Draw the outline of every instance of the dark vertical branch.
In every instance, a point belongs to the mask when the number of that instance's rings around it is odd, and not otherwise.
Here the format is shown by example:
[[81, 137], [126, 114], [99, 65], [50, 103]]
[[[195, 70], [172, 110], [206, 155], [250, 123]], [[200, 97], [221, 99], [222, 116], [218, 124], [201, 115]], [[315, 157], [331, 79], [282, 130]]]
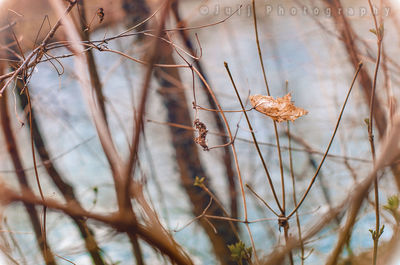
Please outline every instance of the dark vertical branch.
[[[232, 162], [232, 157], [231, 152], [229, 146], [224, 146], [223, 159], [226, 171], [226, 175], [228, 182], [229, 186], [230, 204], [231, 214], [230, 212], [232, 218], [237, 218], [238, 214], [238, 206], [237, 197], [238, 193], [236, 185], [236, 179]], [[188, 49], [190, 53], [195, 54], [195, 49], [191, 39], [187, 30], [180, 30], [178, 31], [185, 45]], [[173, 14], [177, 23], [179, 28], [186, 28], [187, 26], [184, 20], [181, 19], [179, 11], [178, 1], [173, 1], [172, 8]], [[226, 132], [224, 124], [220, 116], [216, 112], [214, 116], [214, 121], [217, 127], [218, 131], [221, 135], [226, 135]], [[203, 82], [201, 82], [201, 86], [203, 90], [207, 96], [207, 101], [209, 105], [213, 110], [218, 108], [213, 100], [211, 95], [208, 91]], [[205, 80], [208, 80], [202, 65], [199, 60], [195, 60], [194, 64], [199, 71], [201, 73]], [[222, 138], [225, 143], [229, 142], [229, 138], [226, 136]]]
[[[174, 147], [176, 160], [179, 170], [181, 182], [189, 198], [192, 205], [192, 211], [195, 216], [200, 216], [210, 200], [210, 196], [200, 188], [193, 185], [196, 176], [205, 176], [205, 172], [201, 164], [199, 156], [198, 149], [193, 140], [194, 136], [193, 132], [180, 128], [170, 127], [172, 146]], [[186, 97], [183, 88], [175, 84], [182, 82], [177, 68], [159, 69], [158, 67], [155, 71], [155, 76], [160, 86], [158, 91], [161, 96], [166, 109], [168, 122], [188, 125], [192, 124]], [[219, 233], [216, 234], [213, 229], [205, 219], [201, 219], [200, 223], [208, 236], [212, 245], [215, 253], [221, 264], [234, 264], [230, 257], [230, 253], [227, 246], [236, 242], [235, 234], [224, 221], [215, 221], [213, 224]], [[138, 14], [137, 11], [149, 10], [145, 1], [139, 1], [125, 0], [123, 6], [126, 12], [134, 18], [132, 22], [135, 23], [142, 21], [149, 16], [150, 13]], [[158, 50], [159, 57], [156, 63], [165, 64], [176, 64], [173, 55], [173, 50], [171, 46], [162, 41]], [[211, 215], [223, 216], [222, 210], [216, 205], [212, 205], [208, 212]], [[143, 18], [138, 21], [138, 17]], [[162, 34], [161, 37], [167, 37]]]
[[[105, 99], [103, 93], [102, 85], [97, 69], [96, 63], [91, 49], [85, 53], [86, 57], [86, 60], [88, 64], [87, 68], [88, 68], [91, 86], [96, 92], [97, 102], [99, 105], [105, 121], [107, 121], [107, 117], [105, 105]], [[83, 41], [90, 42], [90, 37], [86, 18], [84, 0], [79, 0], [78, 3], [79, 17], [80, 21], [81, 37]], [[142, 252], [136, 235], [134, 234], [129, 236], [133, 249], [134, 256], [135, 256], [137, 265], [144, 265]], [[134, 217], [133, 211], [129, 202], [126, 206], [128, 212], [132, 213], [132, 217]], [[127, 177], [130, 178], [130, 172]], [[118, 183], [115, 184], [118, 185]]]
[[[332, 12], [333, 17], [338, 31], [339, 32], [350, 61], [354, 68], [356, 69], [361, 58], [359, 55], [359, 49], [355, 42], [355, 34], [353, 28], [348, 20], [346, 16], [340, 15], [336, 12]], [[378, 136], [381, 140], [385, 134], [387, 123], [386, 115], [379, 98], [375, 98], [374, 103], [374, 109], [373, 114], [375, 122], [376, 127], [378, 132]], [[364, 98], [367, 104], [369, 103], [372, 95], [372, 80], [366, 69], [362, 69], [360, 72], [360, 83], [363, 90]], [[398, 190], [400, 190], [400, 164], [395, 164], [391, 166], [391, 170], [395, 179], [397, 186]], [[332, 7], [336, 10], [341, 9], [343, 10], [342, 3], [338, 0], [324, 0], [328, 6]]]
[[144, 263], [142, 251], [138, 240], [137, 235], [132, 233], [133, 234], [128, 234], [132, 247], [133, 252], [136, 260], [136, 265], [142, 265], [146, 264]]
[[[105, 104], [105, 98], [103, 92], [102, 85], [97, 69], [95, 60], [93, 54], [93, 52], [90, 48], [85, 54], [88, 65], [88, 69], [90, 77], [91, 86], [94, 88], [97, 99], [97, 101], [106, 121], [107, 121], [106, 109]], [[90, 37], [85, 12], [84, 0], [78, 0], [78, 5], [80, 25], [80, 31], [82, 40], [88, 42], [90, 41]]]
[[[70, 184], [64, 181], [64, 179], [59, 171], [53, 163], [48, 152], [39, 126], [36, 119], [34, 108], [33, 107], [31, 111], [32, 119], [32, 124], [28, 124], [32, 127], [34, 139], [33, 137], [35, 146], [44, 167], [48, 175], [56, 186], [66, 201], [72, 201], [79, 207], [81, 207], [77, 199], [75, 194], [74, 189]], [[100, 249], [94, 237], [93, 233], [87, 225], [85, 221], [81, 218], [74, 217], [73, 220], [77, 226], [80, 232], [82, 238], [84, 239], [86, 247], [92, 258], [93, 262], [97, 265], [101, 265], [105, 264], [102, 257], [101, 258]], [[28, 102], [25, 94], [20, 94], [20, 106], [24, 111], [27, 107]], [[17, 81], [17, 88], [19, 92], [23, 87], [22, 81]]]
[[[39, 124], [37, 123], [34, 108], [32, 105], [30, 113], [31, 121], [27, 123], [30, 129], [32, 129], [33, 141], [36, 149], [47, 173], [66, 201], [73, 201], [77, 206], [81, 207], [75, 195], [73, 187], [71, 185], [64, 181], [62, 175], [53, 163], [47, 150], [47, 148], [41, 132]], [[92, 232], [87, 225], [85, 221], [81, 218], [74, 217], [73, 220], [80, 232], [81, 236], [85, 242], [85, 245], [92, 258], [94, 264], [99, 265], [105, 264], [100, 254], [100, 250]], [[22, 110], [26, 112], [29, 111], [28, 105], [29, 103], [27, 95], [24, 93], [20, 93], [19, 102]], [[18, 92], [23, 91], [25, 86], [24, 82], [21, 80], [16, 80], [16, 88]], [[7, 57], [12, 60], [18, 59], [10, 52]], [[12, 38], [10, 36], [10, 32], [7, 34], [8, 42], [12, 42]], [[10, 49], [16, 50], [15, 45]]]
[[[7, 145], [7, 149], [12, 161], [17, 177], [20, 187], [31, 193], [27, 178], [25, 174], [15, 138], [11, 128], [7, 103], [7, 95], [5, 92], [0, 100], [0, 109], [1, 123], [2, 129]], [[44, 259], [47, 265], [55, 265], [56, 263], [53, 255], [47, 243], [43, 242], [42, 231], [41, 226], [38, 214], [33, 204], [23, 203], [26, 209], [34, 231], [38, 245], [40, 249]]]

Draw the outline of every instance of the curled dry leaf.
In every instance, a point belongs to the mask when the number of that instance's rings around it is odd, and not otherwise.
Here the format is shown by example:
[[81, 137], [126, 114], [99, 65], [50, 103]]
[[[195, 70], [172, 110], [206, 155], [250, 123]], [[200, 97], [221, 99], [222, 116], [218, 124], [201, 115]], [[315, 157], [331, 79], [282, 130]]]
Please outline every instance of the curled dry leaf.
[[104, 10], [103, 8], [99, 8], [97, 11], [97, 14], [96, 12], [98, 19], [99, 17], [99, 23], [102, 23], [104, 19], [105, 13], [104, 15]]
[[257, 95], [250, 96], [250, 100], [253, 107], [258, 111], [268, 116], [274, 120], [278, 122], [287, 121], [293, 121], [302, 116], [307, 114], [308, 112], [307, 110], [297, 107], [292, 103], [291, 98], [291, 94], [289, 93], [283, 97], [275, 99], [271, 96]]
[[208, 131], [206, 125], [198, 119], [197, 118], [194, 122], [195, 127], [198, 132], [198, 137], [195, 137], [194, 142], [195, 140], [195, 143], [200, 145], [201, 146], [202, 146], [204, 151], [208, 151], [209, 149], [206, 138]]

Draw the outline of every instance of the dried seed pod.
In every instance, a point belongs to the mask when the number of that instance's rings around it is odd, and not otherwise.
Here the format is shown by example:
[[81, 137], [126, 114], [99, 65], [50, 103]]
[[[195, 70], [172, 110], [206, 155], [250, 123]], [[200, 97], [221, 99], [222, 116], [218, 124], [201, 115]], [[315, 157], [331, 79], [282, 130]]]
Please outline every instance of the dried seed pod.
[[104, 10], [103, 8], [99, 8], [97, 11], [97, 13], [96, 13], [99, 19], [99, 23], [102, 23], [104, 19], [105, 13], [104, 15]]
[[201, 146], [202, 146], [204, 151], [208, 151], [209, 149], [206, 138], [208, 131], [206, 125], [198, 119], [197, 118], [194, 122], [195, 128], [197, 129], [198, 133], [198, 137], [195, 137], [194, 139], [195, 143], [200, 145]]
[[289, 93], [281, 98], [274, 99], [274, 98], [270, 96], [258, 95], [250, 96], [250, 100], [253, 107], [258, 111], [268, 116], [274, 120], [278, 122], [287, 121], [293, 121], [302, 116], [307, 114], [309, 112], [304, 109], [296, 107], [291, 100], [291, 94]]

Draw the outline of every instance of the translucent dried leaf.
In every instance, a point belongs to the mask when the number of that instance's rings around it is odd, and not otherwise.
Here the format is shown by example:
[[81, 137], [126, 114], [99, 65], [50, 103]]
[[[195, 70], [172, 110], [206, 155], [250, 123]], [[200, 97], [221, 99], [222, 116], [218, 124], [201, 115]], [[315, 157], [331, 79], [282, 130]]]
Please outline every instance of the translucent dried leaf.
[[258, 111], [268, 116], [274, 120], [278, 122], [287, 121], [293, 121], [302, 116], [307, 114], [309, 112], [304, 109], [296, 107], [291, 100], [291, 94], [289, 93], [281, 98], [274, 99], [274, 98], [270, 96], [258, 95], [250, 96], [250, 100], [253, 107]]

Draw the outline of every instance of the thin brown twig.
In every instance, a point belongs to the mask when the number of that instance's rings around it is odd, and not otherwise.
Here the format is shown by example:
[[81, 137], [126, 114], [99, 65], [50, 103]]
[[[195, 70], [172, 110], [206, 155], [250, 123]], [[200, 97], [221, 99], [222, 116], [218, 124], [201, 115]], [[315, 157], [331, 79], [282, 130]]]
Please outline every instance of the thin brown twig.
[[[297, 205], [296, 190], [293, 162], [292, 151], [292, 145], [290, 129], [290, 124], [288, 120], [287, 125], [288, 144], [289, 146], [289, 159], [290, 173], [292, 182], [292, 186], [293, 200], [294, 205]], [[302, 234], [300, 220], [298, 211], [296, 211], [296, 222], [299, 240], [300, 244], [301, 258], [301, 264], [303, 265], [305, 260], [305, 256], [304, 243], [302, 239]]]
[[38, 47], [32, 51], [16, 70], [12, 73], [11, 78], [7, 80], [3, 87], [0, 90], [0, 96], [2, 95], [4, 91], [12, 81], [13, 80], [17, 77], [17, 75], [21, 73], [26, 67], [30, 63], [34, 56], [36, 56], [34, 63], [35, 63], [39, 62], [44, 53], [43, 51], [54, 35], [57, 30], [61, 25], [61, 22], [64, 17], [68, 14], [69, 14], [73, 7], [76, 5], [77, 1], [75, 0], [73, 1], [69, 1], [69, 5], [68, 6], [64, 12], [64, 16], [60, 18], [57, 22], [49, 32]]
[[[344, 160], [350, 160], [365, 163], [372, 163], [372, 161], [371, 160], [354, 157], [339, 155], [331, 154], [327, 154], [327, 157], [332, 158]], [[186, 129], [187, 130], [195, 130], [193, 127], [174, 123], [158, 121], [150, 119], [148, 119], [145, 121], [157, 124]], [[326, 153], [324, 152], [318, 151], [314, 149], [310, 148], [298, 148], [292, 147], [291, 149], [292, 151], [301, 152], [305, 152], [322, 156]], [[235, 137], [235, 140], [253, 144], [253, 141], [240, 137]], [[276, 144], [258, 141], [259, 145], [262, 145], [272, 147], [276, 147]], [[227, 136], [226, 134], [222, 134], [218, 132], [212, 131], [207, 132], [210, 134], [226, 137]], [[289, 150], [289, 146], [281, 146], [281, 148], [285, 150]], [[2, 172], [1, 170], [0, 173]]]
[[246, 111], [245, 110], [244, 112], [245, 108], [241, 99], [235, 83], [232, 76], [227, 62], [224, 63], [224, 64], [236, 94], [244, 114], [250, 131], [253, 139], [254, 144], [258, 153], [260, 160], [262, 163], [265, 172], [272, 192], [276, 203], [281, 212], [283, 213], [284, 211], [280, 203], [275, 190], [274, 185], [267, 166], [265, 161], [258, 144], [256, 137], [249, 119]]
[[[376, 89], [379, 68], [381, 59], [382, 47], [382, 42], [384, 34], [382, 20], [379, 26], [373, 8], [371, 0], [367, 0], [372, 13], [375, 29], [375, 34], [377, 38], [377, 56], [375, 66], [372, 88], [370, 102], [370, 110], [368, 124], [368, 134], [373, 162], [375, 163], [376, 158], [375, 149], [373, 128], [374, 108]], [[375, 227], [375, 231], [371, 231], [374, 246], [373, 247], [373, 264], [376, 265], [377, 261], [379, 240], [381, 233], [380, 221], [379, 200], [379, 187], [378, 178], [376, 177], [374, 181], [375, 212], [375, 220], [376, 222]], [[381, 9], [382, 7], [382, 1], [381, 3]]]
[[272, 208], [260, 195], [256, 193], [252, 187], [248, 184], [246, 182], [246, 186], [254, 195], [255, 196], [269, 209], [272, 213], [278, 217], [279, 215], [279, 214], [275, 212]]
[[324, 155], [319, 165], [304, 194], [297, 205], [296, 206], [288, 216], [289, 219], [296, 211], [297, 211], [304, 201], [311, 189], [326, 158], [334, 139], [337, 131], [339, 127], [341, 119], [343, 115], [345, 107], [349, 98], [351, 92], [357, 77], [360, 71], [363, 64], [360, 62], [358, 67], [355, 73], [351, 84], [347, 94], [341, 110], [335, 126], [335, 128], [333, 132]]
[[[263, 77], [267, 93], [268, 96], [272, 96], [271, 95], [266, 74], [266, 70], [264, 64], [260, 43], [258, 30], [257, 21], [256, 9], [255, 0], [252, 0], [253, 20], [254, 27], [256, 39], [256, 43], [257, 47], [259, 60], [261, 65]], [[279, 132], [278, 134], [277, 124], [275, 120], [273, 122], [276, 142], [278, 154], [281, 179], [282, 199], [282, 207], [279, 207], [283, 215], [285, 215], [286, 207], [286, 203], [285, 194], [286, 196], [285, 187], [285, 182], [283, 168], [283, 163], [280, 145]]]

